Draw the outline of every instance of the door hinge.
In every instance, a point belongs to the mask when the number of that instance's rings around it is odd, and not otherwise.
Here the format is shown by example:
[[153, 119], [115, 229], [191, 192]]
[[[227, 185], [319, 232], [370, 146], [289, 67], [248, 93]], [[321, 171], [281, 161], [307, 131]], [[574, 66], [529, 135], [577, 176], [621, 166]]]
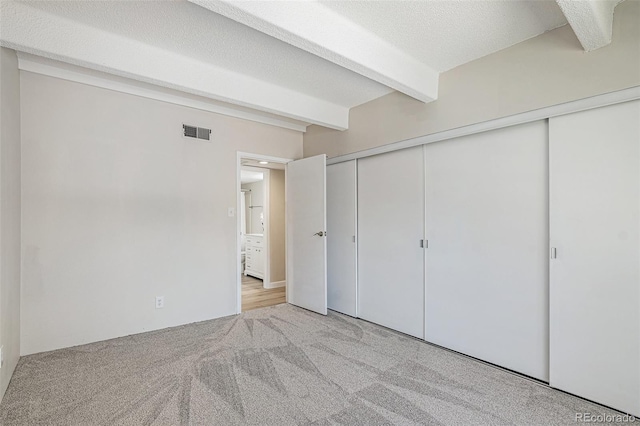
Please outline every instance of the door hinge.
[[557, 257], [557, 251], [555, 247], [553, 247], [552, 246], [550, 255], [551, 259], [556, 259]]
[[422, 248], [426, 248], [424, 249], [428, 248], [428, 240], [424, 239], [421, 239], [420, 242], [420, 247]]

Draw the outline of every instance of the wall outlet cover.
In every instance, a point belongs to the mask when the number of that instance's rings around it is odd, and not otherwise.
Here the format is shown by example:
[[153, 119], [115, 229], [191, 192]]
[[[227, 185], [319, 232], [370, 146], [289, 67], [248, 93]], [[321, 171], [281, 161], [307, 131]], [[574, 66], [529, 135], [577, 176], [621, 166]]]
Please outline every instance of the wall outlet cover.
[[156, 300], [155, 305], [156, 309], [160, 309], [164, 307], [164, 296], [156, 296]]

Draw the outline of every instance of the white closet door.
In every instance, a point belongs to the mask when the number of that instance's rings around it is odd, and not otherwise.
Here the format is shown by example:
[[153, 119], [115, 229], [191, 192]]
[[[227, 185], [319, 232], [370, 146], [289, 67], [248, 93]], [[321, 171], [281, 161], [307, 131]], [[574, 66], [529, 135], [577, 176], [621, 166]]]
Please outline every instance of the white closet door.
[[327, 166], [327, 297], [328, 308], [352, 316], [357, 316], [356, 303], [356, 292], [357, 288], [356, 269], [356, 160], [345, 162]]
[[633, 101], [550, 119], [550, 132], [551, 246], [556, 249], [556, 258], [551, 260], [550, 317], [550, 385], [635, 415], [640, 414], [640, 101]]
[[420, 338], [424, 338], [424, 251], [419, 244], [424, 235], [424, 163], [422, 146], [358, 160], [358, 316], [364, 319]]
[[426, 340], [542, 380], [548, 380], [548, 164], [547, 121], [540, 121], [431, 144], [425, 146], [426, 200], [426, 234], [428, 241], [426, 272]]

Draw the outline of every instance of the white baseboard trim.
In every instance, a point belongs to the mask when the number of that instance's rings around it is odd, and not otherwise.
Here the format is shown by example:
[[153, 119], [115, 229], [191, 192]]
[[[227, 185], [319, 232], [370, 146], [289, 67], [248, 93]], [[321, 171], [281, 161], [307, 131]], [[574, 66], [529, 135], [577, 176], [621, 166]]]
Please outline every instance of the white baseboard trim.
[[271, 283], [264, 282], [263, 287], [269, 289], [283, 287], [287, 286], [286, 285], [286, 281], [279, 281], [275, 282], [269, 282]]

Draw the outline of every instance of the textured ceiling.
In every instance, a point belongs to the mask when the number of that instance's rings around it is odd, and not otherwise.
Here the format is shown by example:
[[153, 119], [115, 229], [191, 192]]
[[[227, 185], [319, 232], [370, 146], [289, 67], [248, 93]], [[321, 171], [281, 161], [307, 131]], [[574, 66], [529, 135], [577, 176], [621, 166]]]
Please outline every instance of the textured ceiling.
[[22, 3], [83, 24], [146, 43], [233, 71], [237, 72], [347, 107], [355, 106], [391, 92], [389, 88], [325, 60], [229, 19], [185, 1], [108, 1], [23, 1]]
[[52, 1], [0, 0], [1, 21], [0, 41], [3, 45], [30, 53], [252, 109], [293, 119], [301, 123], [313, 123], [337, 129], [347, 129], [349, 109], [396, 90], [423, 101], [436, 100], [439, 73], [508, 47], [568, 23], [554, 0], [435, 0], [379, 1], [325, 0], [250, 2], [231, 0], [100, 0]]
[[337, 12], [386, 40], [417, 59], [442, 72], [513, 45], [567, 23], [566, 19], [555, 1], [543, 0], [461, 0], [443, 1], [438, 0], [426, 1], [335, 1], [320, 1], [325, 6]]
[[265, 169], [281, 170], [285, 170], [285, 163], [269, 162], [266, 164], [262, 164], [259, 162], [264, 160], [253, 159], [249, 158], [242, 158], [241, 163], [243, 167], [245, 166], [254, 168]]

